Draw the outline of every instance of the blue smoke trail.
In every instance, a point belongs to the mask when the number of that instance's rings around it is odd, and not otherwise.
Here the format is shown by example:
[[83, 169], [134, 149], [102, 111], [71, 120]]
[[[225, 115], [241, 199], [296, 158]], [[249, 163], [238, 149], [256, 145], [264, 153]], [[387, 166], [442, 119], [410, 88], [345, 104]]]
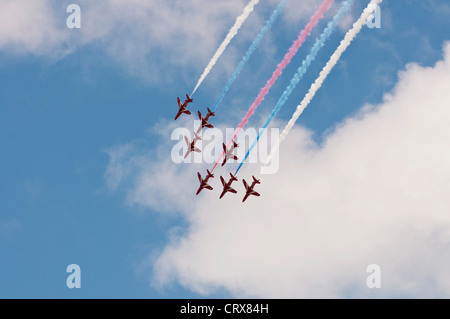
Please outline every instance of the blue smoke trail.
[[214, 112], [224, 97], [239, 74], [252, 55], [259, 45], [265, 34], [269, 31], [283, 9], [285, 7], [287, 0], [282, 0], [281, 2], [272, 14], [270, 18], [266, 23], [266, 24], [257, 36], [245, 54], [229, 80], [223, 90], [215, 104], [212, 108], [212, 112]]
[[320, 50], [336, 28], [339, 22], [348, 11], [355, 0], [347, 0], [342, 3], [341, 7], [338, 12], [334, 17], [332, 21], [329, 22], [326, 28], [316, 41], [308, 56], [303, 61], [301, 67], [297, 71], [293, 78], [274, 108], [261, 129], [256, 139], [250, 147], [235, 173], [235, 175], [237, 174], [253, 149], [256, 145], [267, 127], [287, 100], [292, 92], [305, 74], [308, 68], [315, 59]]

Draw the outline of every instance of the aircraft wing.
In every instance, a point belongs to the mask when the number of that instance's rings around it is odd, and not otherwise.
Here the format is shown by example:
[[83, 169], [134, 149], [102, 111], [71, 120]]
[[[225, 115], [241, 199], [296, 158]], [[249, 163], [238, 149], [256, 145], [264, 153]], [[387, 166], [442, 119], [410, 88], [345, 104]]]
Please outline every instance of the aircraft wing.
[[237, 192], [235, 189], [231, 188], [230, 187], [229, 192], [236, 194]]
[[220, 179], [222, 183], [223, 186], [225, 186], [225, 184], [226, 184], [224, 179], [221, 175]]
[[247, 183], [244, 179], [243, 181], [244, 185], [246, 190], [249, 190], [247, 189], [249, 188]]
[[198, 178], [201, 184], [202, 180], [203, 181], [200, 173], [198, 171], [197, 176], [198, 174]]

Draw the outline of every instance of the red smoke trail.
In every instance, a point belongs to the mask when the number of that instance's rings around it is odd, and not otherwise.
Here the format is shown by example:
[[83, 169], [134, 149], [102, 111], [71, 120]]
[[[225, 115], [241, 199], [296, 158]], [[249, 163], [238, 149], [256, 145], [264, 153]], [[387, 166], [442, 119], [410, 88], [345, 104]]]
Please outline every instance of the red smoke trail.
[[[229, 148], [232, 142], [248, 122], [250, 118], [264, 99], [273, 85], [294, 56], [310, 34], [313, 28], [317, 25], [319, 21], [330, 8], [334, 1], [335, 0], [325, 0], [319, 8], [314, 14], [307, 25], [300, 33], [297, 39], [293, 44], [284, 57], [281, 63], [277, 67], [272, 76], [266, 84], [260, 91], [258, 95], [239, 125], [238, 126], [227, 144], [227, 148]], [[223, 152], [216, 162], [211, 172], [212, 173], [226, 152]]]

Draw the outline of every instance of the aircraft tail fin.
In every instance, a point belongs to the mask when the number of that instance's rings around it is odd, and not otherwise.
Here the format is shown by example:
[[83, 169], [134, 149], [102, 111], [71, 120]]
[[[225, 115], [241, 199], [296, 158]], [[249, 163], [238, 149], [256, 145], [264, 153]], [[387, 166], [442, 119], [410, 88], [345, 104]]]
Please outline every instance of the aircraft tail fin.
[[257, 179], [253, 176], [252, 175], [254, 183], [256, 184], [260, 184], [260, 180]]
[[215, 116], [215, 113], [213, 112], [208, 108], [207, 107], [208, 115], [209, 116]]

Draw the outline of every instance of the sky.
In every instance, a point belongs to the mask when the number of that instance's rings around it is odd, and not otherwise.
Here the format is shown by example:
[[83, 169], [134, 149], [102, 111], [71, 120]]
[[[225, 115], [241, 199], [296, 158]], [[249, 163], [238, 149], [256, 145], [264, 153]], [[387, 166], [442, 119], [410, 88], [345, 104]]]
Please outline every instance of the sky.
[[[177, 142], [170, 138], [176, 128], [193, 129], [193, 118], [185, 115], [175, 122], [176, 98], [192, 91], [204, 69], [248, 1], [174, 0], [91, 1], [85, 0], [1, 0], [0, 11], [0, 298], [437, 298], [450, 297], [450, 149], [450, 90], [450, 3], [445, 0], [384, 0], [381, 6], [381, 29], [364, 27], [337, 64], [280, 148], [280, 169], [272, 175], [260, 174], [260, 163], [245, 164], [238, 175], [237, 195], [229, 194], [219, 201], [221, 186], [218, 178], [236, 170], [238, 163], [216, 168], [213, 189], [194, 196], [198, 187], [197, 170], [203, 174], [212, 164], [175, 164], [170, 154]], [[318, 0], [289, 0], [286, 8], [263, 40], [219, 106], [211, 123], [223, 130], [236, 127], [276, 67], [322, 1]], [[195, 114], [213, 105], [239, 61], [279, 1], [260, 1], [197, 91], [189, 108]], [[270, 127], [282, 130], [345, 34], [370, 1], [358, 0], [327, 42]], [[295, 56], [249, 122], [247, 127], [260, 128], [318, 37], [343, 1], [336, 0]], [[253, 174], [262, 181], [256, 188], [262, 197], [251, 197], [243, 204], [242, 177], [248, 181]], [[369, 289], [366, 284], [368, 264], [381, 266], [381, 289]], [[69, 289], [66, 284], [68, 264], [81, 266], [81, 288]], [[68, 6], [74, 3], [81, 7], [81, 28], [67, 28]]]

